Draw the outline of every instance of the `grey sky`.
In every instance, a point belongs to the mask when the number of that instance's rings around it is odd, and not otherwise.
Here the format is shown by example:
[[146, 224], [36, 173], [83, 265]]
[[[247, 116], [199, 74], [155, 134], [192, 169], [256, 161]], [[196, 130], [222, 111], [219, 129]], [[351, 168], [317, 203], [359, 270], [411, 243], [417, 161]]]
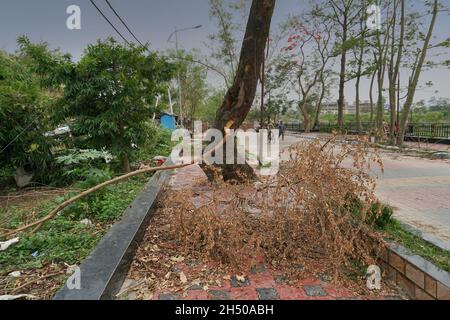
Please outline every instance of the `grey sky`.
[[[115, 33], [102, 17], [98, 13], [88, 0], [1, 0], [0, 9], [0, 48], [9, 52], [16, 50], [16, 38], [21, 34], [27, 35], [33, 42], [46, 41], [54, 48], [59, 47], [62, 51], [71, 53], [75, 58], [79, 58], [86, 46], [100, 38], [111, 36], [117, 37]], [[215, 31], [215, 26], [209, 17], [208, 0], [109, 0], [141, 41], [150, 41], [152, 49], [162, 51], [174, 45], [167, 42], [167, 38], [177, 25], [178, 28], [202, 24], [204, 28], [180, 34], [180, 43], [182, 47], [187, 49], [196, 48], [206, 52], [204, 44], [209, 34]], [[423, 73], [422, 82], [433, 81], [435, 87], [418, 92], [416, 100], [427, 99], [435, 95], [434, 91], [439, 90], [439, 96], [450, 97], [450, 69], [442, 69]], [[290, 13], [299, 13], [305, 0], [278, 0], [274, 15], [273, 24], [277, 24], [287, 17]], [[82, 13], [82, 30], [67, 30], [66, 25], [66, 8], [72, 4], [80, 5]], [[436, 36], [441, 39], [450, 37], [450, 20], [448, 15], [442, 14], [437, 26]], [[99, 6], [128, 39], [133, 39], [120, 24], [103, 0], [96, 0]], [[348, 101], [354, 101], [353, 84], [348, 83]], [[367, 91], [367, 83], [363, 83], [362, 91]], [[367, 95], [363, 94], [362, 99], [367, 99]], [[443, 0], [449, 4], [450, 0]]]

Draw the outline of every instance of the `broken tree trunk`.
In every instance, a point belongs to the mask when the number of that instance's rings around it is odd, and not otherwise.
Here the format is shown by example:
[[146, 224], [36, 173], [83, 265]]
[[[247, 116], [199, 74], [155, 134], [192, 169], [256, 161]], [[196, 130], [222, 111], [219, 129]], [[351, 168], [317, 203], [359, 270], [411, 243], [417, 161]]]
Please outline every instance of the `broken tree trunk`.
[[234, 82], [228, 91], [221, 106], [217, 112], [215, 122], [215, 127], [222, 130], [229, 121], [234, 121], [233, 125], [231, 129], [236, 129], [240, 127], [245, 119], [253, 103], [256, 91], [258, 81], [265, 52], [265, 48], [269, 34], [271, 21], [272, 16], [275, 4], [275, 0], [253, 0], [246, 29], [245, 36], [243, 40], [238, 69], [235, 77]]
[[[227, 92], [223, 102], [216, 114], [215, 125], [216, 128], [223, 131], [228, 123], [233, 123], [230, 129], [237, 129], [241, 126], [252, 106], [255, 97], [258, 81], [260, 75], [265, 53], [265, 49], [269, 35], [270, 26], [276, 0], [253, 0], [249, 15], [246, 31], [242, 45], [238, 68], [232, 85]], [[254, 177], [253, 171], [248, 164], [242, 165], [230, 165], [222, 165], [222, 172], [224, 180], [230, 180], [235, 179], [239, 181], [245, 176], [249, 178]], [[237, 155], [235, 149], [235, 157], [243, 155]]]

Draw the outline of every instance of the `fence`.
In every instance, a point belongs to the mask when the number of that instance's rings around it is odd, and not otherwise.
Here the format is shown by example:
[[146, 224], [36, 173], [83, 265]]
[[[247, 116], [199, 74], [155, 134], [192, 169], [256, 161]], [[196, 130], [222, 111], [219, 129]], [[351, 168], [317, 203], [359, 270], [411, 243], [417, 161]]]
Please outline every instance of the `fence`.
[[[417, 123], [409, 124], [405, 136], [409, 138], [444, 140], [450, 140], [450, 124]], [[338, 127], [336, 123], [330, 122], [326, 123], [322, 122], [316, 127], [311, 130], [313, 132], [330, 132]], [[303, 132], [304, 128], [303, 123], [290, 123], [286, 124], [287, 130], [297, 132]], [[350, 133], [357, 133], [358, 131], [356, 123], [347, 123], [341, 128]], [[371, 125], [368, 121], [361, 124], [362, 132], [370, 132]]]

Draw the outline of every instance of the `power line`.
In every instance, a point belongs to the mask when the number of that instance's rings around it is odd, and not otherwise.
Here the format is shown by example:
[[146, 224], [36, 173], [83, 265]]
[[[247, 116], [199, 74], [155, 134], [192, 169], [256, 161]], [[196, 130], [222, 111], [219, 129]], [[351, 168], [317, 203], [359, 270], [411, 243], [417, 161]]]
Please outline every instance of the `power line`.
[[[93, 0], [89, 0], [92, 4], [102, 16], [119, 35], [129, 46], [131, 44], [130, 43], [120, 32], [104, 14], [94, 2]], [[216, 68], [205, 63], [200, 61], [198, 61], [191, 59], [185, 59], [178, 57], [173, 57], [174, 59], [179, 60], [189, 61], [195, 63], [200, 64], [217, 73], [223, 77], [224, 77], [226, 83], [226, 76]], [[110, 1], [105, 0], [111, 9], [125, 26], [127, 29], [132, 35], [147, 52], [151, 53], [150, 49], [146, 46], [141, 43], [135, 35], [131, 31], [123, 20], [114, 9], [110, 3], [108, 2]]]
[[117, 12], [108, 0], [105, 0], [105, 1], [116, 16], [118, 18], [128, 31], [139, 44], [143, 47], [145, 47], [142, 42], [138, 39], [125, 22]]
[[116, 32], [129, 46], [130, 44], [130, 43], [122, 34], [112, 23], [104, 14], [100, 9], [95, 3], [93, 0], [90, 0], [91, 3], [97, 10], [102, 16]]

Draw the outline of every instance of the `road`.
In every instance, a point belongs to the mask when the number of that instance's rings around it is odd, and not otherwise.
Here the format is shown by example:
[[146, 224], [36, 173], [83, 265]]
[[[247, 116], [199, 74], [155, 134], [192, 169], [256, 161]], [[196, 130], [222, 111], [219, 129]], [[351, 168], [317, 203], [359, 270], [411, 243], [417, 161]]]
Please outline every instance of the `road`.
[[[395, 208], [395, 217], [423, 232], [425, 236], [438, 243], [443, 247], [450, 248], [450, 160], [432, 160], [386, 152], [381, 152], [384, 168], [384, 174], [376, 173], [379, 178], [376, 193], [381, 200]], [[293, 144], [305, 139], [298, 135], [287, 135], [285, 139], [280, 145], [280, 149], [284, 150]], [[311, 133], [307, 138], [313, 138], [318, 136]]]

